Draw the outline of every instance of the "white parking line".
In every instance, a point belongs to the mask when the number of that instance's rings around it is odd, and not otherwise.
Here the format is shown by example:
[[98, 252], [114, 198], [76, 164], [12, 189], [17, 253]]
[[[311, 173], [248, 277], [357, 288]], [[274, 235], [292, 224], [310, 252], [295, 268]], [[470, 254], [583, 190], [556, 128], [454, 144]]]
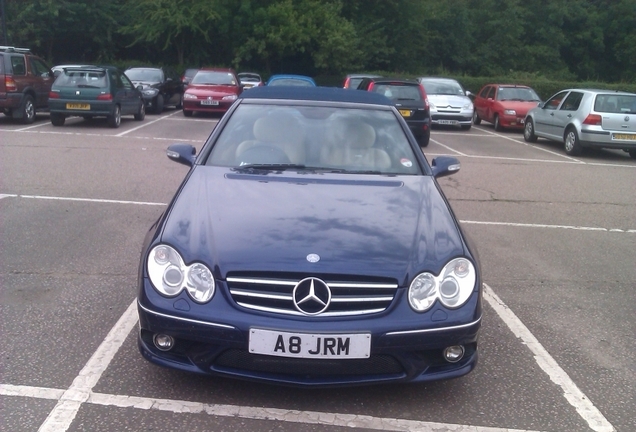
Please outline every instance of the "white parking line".
[[14, 129], [13, 131], [22, 132], [20, 131], [25, 131], [40, 127], [45, 126], [49, 124], [48, 122], [45, 122], [22, 128], [18, 129]]
[[180, 111], [176, 111], [174, 112], [169, 114], [158, 118], [154, 120], [147, 122], [142, 123], [141, 125], [131, 129], [127, 130], [115, 135], [117, 137], [119, 137], [127, 135], [127, 134], [143, 128], [168, 118], [174, 115]]
[[622, 229], [614, 228], [592, 227], [579, 226], [557, 225], [539, 224], [517, 223], [482, 221], [459, 220], [461, 223], [468, 224], [487, 225], [520, 227], [537, 228], [560, 229], [590, 231], [615, 232], [618, 233], [636, 233], [636, 229]]
[[61, 197], [45, 196], [23, 195], [11, 195], [17, 197], [31, 199], [56, 200], [70, 201], [91, 202], [104, 203], [127, 204], [139, 205], [160, 206], [166, 206], [168, 203], [143, 202], [131, 201], [119, 200], [97, 199], [81, 198]]
[[616, 430], [570, 378], [567, 374], [550, 355], [530, 331], [500, 299], [488, 285], [484, 284], [484, 298], [514, 334], [518, 338], [527, 346], [534, 355], [538, 365], [550, 378], [556, 384], [562, 388], [564, 397], [576, 410], [583, 419], [587, 422], [591, 429], [597, 432], [611, 432]]

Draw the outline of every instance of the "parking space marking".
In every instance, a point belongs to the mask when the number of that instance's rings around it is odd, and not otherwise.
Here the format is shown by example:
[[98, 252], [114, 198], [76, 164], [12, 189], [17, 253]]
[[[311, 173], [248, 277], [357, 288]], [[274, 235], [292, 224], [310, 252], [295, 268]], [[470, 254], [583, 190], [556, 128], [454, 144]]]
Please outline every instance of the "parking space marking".
[[564, 397], [576, 410], [583, 419], [587, 422], [591, 429], [597, 432], [613, 432], [615, 429], [570, 378], [567, 374], [550, 355], [531, 332], [519, 319], [501, 300], [488, 285], [484, 283], [484, 298], [508, 327], [521, 342], [528, 347], [533, 354], [538, 365], [549, 377], [556, 384], [562, 388]]
[[26, 195], [11, 195], [17, 197], [31, 199], [56, 200], [69, 201], [92, 202], [104, 203], [127, 204], [139, 205], [158, 206], [166, 206], [168, 203], [143, 202], [119, 200], [97, 199], [83, 198], [61, 197], [46, 196]]
[[175, 115], [178, 111], [169, 114], [165, 116], [160, 117], [154, 120], [147, 122], [145, 122], [138, 126], [115, 135], [117, 137], [121, 137], [131, 132], [141, 129], [145, 127], [153, 124]]
[[0, 199], [11, 197], [16, 197], [19, 195], [11, 194], [0, 194]]
[[485, 132], [494, 136], [506, 139], [514, 142], [520, 144], [539, 150], [543, 151], [550, 154], [563, 158], [582, 163], [586, 163], [584, 162], [566, 155], [539, 147], [517, 139], [512, 138], [502, 134], [490, 131], [486, 129], [480, 129]]
[[559, 225], [539, 224], [517, 223], [503, 222], [481, 221], [460, 220], [460, 223], [468, 224], [483, 225], [505, 226], [520, 227], [536, 228], [559, 229], [563, 229], [587, 231], [600, 231], [605, 232], [628, 233], [636, 233], [636, 229], [623, 229], [613, 228], [593, 227], [577, 226]]
[[135, 299], [130, 305], [96, 350], [69, 388], [63, 393], [54, 409], [49, 414], [47, 418], [38, 430], [41, 432], [60, 432], [68, 430], [82, 404], [88, 400], [93, 387], [97, 384], [102, 375], [138, 321]]
[[[438, 141], [431, 138], [430, 137], [430, 141], [434, 142], [434, 143], [451, 151], [461, 156], [467, 156], [467, 155], [446, 145]], [[427, 154], [429, 153], [424, 152]]]
[[30, 130], [32, 129], [47, 125], [49, 124], [48, 122], [45, 122], [38, 124], [22, 128], [12, 130], [15, 131], [19, 131], [17, 132]]

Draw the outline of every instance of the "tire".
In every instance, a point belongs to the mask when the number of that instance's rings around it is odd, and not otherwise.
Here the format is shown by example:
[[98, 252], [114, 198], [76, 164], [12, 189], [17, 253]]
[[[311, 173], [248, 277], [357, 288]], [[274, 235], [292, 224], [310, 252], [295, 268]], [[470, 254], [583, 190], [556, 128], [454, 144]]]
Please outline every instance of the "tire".
[[424, 135], [423, 135], [417, 140], [420, 147], [426, 147], [429, 145], [430, 139], [430, 130], [428, 130], [424, 132]]
[[564, 141], [564, 148], [567, 155], [573, 156], [577, 156], [582, 153], [582, 149], [576, 129], [571, 127], [566, 130]]
[[154, 113], [157, 114], [161, 114], [163, 110], [164, 104], [164, 100], [163, 95], [159, 94], [160, 95], [157, 95], [155, 104], [154, 105]]
[[65, 116], [62, 114], [55, 113], [51, 113], [50, 116], [50, 120], [53, 126], [63, 126], [65, 122]]
[[495, 113], [494, 120], [494, 127], [495, 131], [501, 132], [503, 129], [500, 123], [499, 116], [496, 114]]
[[478, 115], [476, 110], [474, 110], [473, 119], [473, 124], [476, 125], [480, 125], [482, 120], [481, 119]]
[[461, 129], [467, 131], [471, 129], [472, 125], [463, 125], [462, 124]]
[[141, 101], [139, 109], [137, 113], [135, 114], [134, 115], [134, 119], [138, 121], [143, 121], [145, 118], [146, 111], [145, 110], [145, 105], [143, 101]]
[[628, 152], [630, 156], [632, 159], [636, 159], [636, 150], [629, 150]]
[[527, 142], [536, 142], [538, 137], [535, 135], [534, 131], [534, 127], [533, 120], [529, 118], [528, 118], [525, 123], [523, 136], [524, 134], [524, 140]]
[[184, 109], [183, 111], [183, 115], [186, 117], [192, 117], [194, 112], [193, 111], [189, 111]]
[[119, 105], [115, 105], [114, 110], [112, 115], [108, 116], [108, 125], [113, 128], [117, 128], [120, 126], [121, 122], [121, 110]]
[[33, 97], [29, 95], [26, 95], [22, 107], [19, 109], [22, 115], [21, 122], [25, 124], [30, 124], [34, 122], [35, 118], [35, 107]]
[[179, 101], [176, 106], [176, 109], [182, 109], [183, 105], [183, 94], [180, 94]]

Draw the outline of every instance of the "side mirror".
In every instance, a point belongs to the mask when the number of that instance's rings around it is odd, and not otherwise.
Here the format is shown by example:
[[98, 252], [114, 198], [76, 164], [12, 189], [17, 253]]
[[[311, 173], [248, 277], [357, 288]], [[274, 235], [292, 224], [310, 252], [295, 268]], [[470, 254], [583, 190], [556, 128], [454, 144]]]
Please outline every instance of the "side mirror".
[[537, 107], [542, 108], [544, 108], [545, 104], [544, 102], [539, 102], [537, 106]]
[[196, 148], [189, 144], [173, 144], [168, 147], [167, 152], [168, 158], [176, 162], [192, 167], [196, 159]]
[[460, 167], [460, 163], [458, 159], [454, 157], [444, 156], [440, 156], [432, 160], [433, 177], [437, 178], [450, 175], [455, 173], [459, 171]]

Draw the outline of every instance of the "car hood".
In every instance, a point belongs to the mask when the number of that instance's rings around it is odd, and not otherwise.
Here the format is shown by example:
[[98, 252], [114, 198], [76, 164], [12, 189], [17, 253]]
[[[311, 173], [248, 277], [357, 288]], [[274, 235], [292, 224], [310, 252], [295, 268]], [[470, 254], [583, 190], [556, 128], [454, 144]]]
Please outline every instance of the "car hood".
[[[219, 167], [195, 166], [166, 215], [160, 237], [155, 239], [177, 248], [186, 262], [201, 261], [207, 263], [218, 278], [225, 279], [228, 272], [294, 272], [318, 274], [343, 274], [393, 277], [400, 284], [404, 284], [423, 269], [438, 273], [448, 260], [466, 253], [457, 223], [431, 176], [380, 177], [367, 175], [305, 174], [294, 173], [262, 174], [242, 173]], [[306, 257], [316, 253], [321, 259], [311, 264]]]
[[236, 86], [226, 85], [210, 85], [194, 84], [190, 83], [187, 88], [187, 93], [196, 95], [197, 96], [214, 96], [221, 95], [240, 94], [240, 87]]
[[498, 101], [498, 104], [504, 109], [512, 109], [516, 111], [517, 115], [521, 114], [524, 115], [531, 109], [536, 107], [539, 103], [539, 101]]
[[468, 96], [455, 95], [429, 94], [427, 96], [430, 102], [436, 106], [434, 107], [444, 108], [449, 107], [458, 108], [462, 108], [466, 104], [472, 102]]

